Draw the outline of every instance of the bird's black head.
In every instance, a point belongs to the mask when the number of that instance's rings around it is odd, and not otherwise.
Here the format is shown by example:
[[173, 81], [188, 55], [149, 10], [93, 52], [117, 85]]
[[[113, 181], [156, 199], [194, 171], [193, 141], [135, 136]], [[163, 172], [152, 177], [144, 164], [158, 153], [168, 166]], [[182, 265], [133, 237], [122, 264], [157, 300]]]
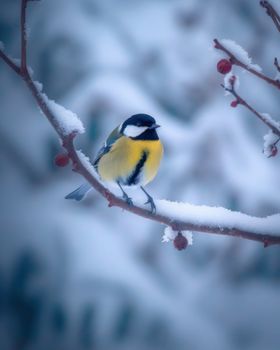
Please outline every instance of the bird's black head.
[[137, 114], [132, 116], [123, 122], [120, 127], [120, 132], [126, 136], [137, 140], [158, 140], [158, 136], [156, 130], [159, 126], [158, 124], [157, 126], [155, 119], [149, 115], [145, 114]]

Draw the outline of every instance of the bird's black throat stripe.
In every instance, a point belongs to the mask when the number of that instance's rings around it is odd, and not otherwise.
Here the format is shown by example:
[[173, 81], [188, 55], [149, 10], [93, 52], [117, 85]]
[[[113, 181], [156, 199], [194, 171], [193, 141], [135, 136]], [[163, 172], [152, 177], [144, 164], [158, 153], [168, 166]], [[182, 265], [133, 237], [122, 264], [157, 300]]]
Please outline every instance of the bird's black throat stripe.
[[134, 185], [138, 184], [139, 180], [140, 180], [139, 177], [141, 173], [143, 167], [148, 157], [148, 152], [143, 150], [142, 155], [134, 170], [131, 174], [127, 179], [126, 181], [126, 185]]

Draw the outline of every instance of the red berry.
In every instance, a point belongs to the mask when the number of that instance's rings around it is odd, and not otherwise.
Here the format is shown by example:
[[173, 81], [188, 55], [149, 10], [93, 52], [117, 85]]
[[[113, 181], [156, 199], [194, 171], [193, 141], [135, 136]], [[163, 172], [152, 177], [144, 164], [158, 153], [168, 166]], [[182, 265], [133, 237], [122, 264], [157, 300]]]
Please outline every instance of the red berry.
[[236, 108], [239, 103], [238, 100], [233, 100], [231, 103], [231, 107]]
[[173, 242], [175, 248], [180, 251], [181, 250], [182, 250], [186, 249], [188, 244], [188, 240], [183, 236], [181, 232], [178, 232], [178, 233]]
[[218, 72], [222, 74], [226, 74], [230, 72], [232, 68], [232, 64], [229, 60], [225, 59], [221, 59], [217, 64], [217, 68]]
[[56, 156], [54, 161], [56, 165], [60, 167], [64, 167], [68, 165], [69, 161], [69, 157], [68, 154], [64, 153], [63, 153], [56, 155]]
[[278, 152], [277, 146], [275, 145], [271, 145], [269, 158], [272, 157], [276, 156]]

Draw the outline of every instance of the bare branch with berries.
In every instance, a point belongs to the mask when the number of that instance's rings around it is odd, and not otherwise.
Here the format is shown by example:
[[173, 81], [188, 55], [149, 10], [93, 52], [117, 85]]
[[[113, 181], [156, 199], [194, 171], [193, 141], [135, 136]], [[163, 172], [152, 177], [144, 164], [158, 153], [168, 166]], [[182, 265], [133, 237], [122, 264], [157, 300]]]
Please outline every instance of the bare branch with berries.
[[236, 55], [228, 50], [218, 39], [214, 39], [214, 48], [215, 48], [224, 52], [228, 57], [229, 63], [231, 63], [231, 65], [235, 65], [240, 67], [244, 69], [254, 75], [272, 85], [278, 89], [280, 89], [280, 81], [276, 79], [273, 79], [263, 74], [259, 71], [246, 64], [237, 58]]
[[[238, 237], [263, 243], [265, 247], [276, 244], [280, 244], [280, 228], [278, 234], [272, 234], [268, 227], [268, 232], [262, 232], [267, 230], [265, 229], [256, 231], [255, 227], [251, 229], [241, 229], [237, 223], [235, 225], [231, 223], [227, 225], [220, 222], [209, 223], [206, 218], [203, 222], [202, 217], [190, 219], [185, 221], [173, 218], [175, 216], [171, 214], [152, 213], [148, 210], [136, 205], [130, 205], [124, 200], [118, 197], [111, 192], [99, 182], [92, 172], [89, 164], [86, 164], [80, 152], [77, 151], [74, 145], [74, 140], [78, 132], [65, 133], [61, 126], [55, 113], [47, 102], [46, 97], [39, 89], [37, 84], [33, 81], [29, 73], [27, 62], [27, 47], [26, 24], [26, 8], [29, 0], [22, 0], [21, 5], [21, 64], [19, 68], [0, 48], [0, 56], [6, 64], [18, 74], [23, 80], [32, 94], [38, 106], [45, 115], [62, 141], [62, 144], [66, 152], [57, 156], [55, 160], [56, 165], [61, 166], [66, 166], [71, 159], [73, 170], [78, 173], [91, 184], [91, 186], [107, 200], [109, 207], [115, 206], [140, 216], [168, 226], [173, 231], [177, 233], [174, 239], [174, 246], [179, 250], [185, 249], [188, 244], [188, 239], [181, 233], [184, 231], [192, 231]], [[239, 103], [249, 107], [233, 89], [232, 93], [234, 94]], [[266, 220], [264, 219], [247, 217], [252, 220]], [[232, 218], [239, 214], [232, 212]], [[170, 205], [176, 206], [176, 203], [169, 202]], [[223, 209], [228, 216], [230, 212]], [[264, 227], [263, 221], [260, 227]], [[243, 214], [244, 218], [248, 216]]]
[[[273, 79], [263, 74], [258, 66], [252, 64], [251, 60], [245, 50], [244, 50], [238, 45], [231, 41], [227, 40], [218, 41], [220, 40], [214, 38], [214, 47], [219, 50], [225, 53], [228, 57], [227, 59], [221, 59], [217, 64], [217, 69], [219, 73], [224, 74], [230, 73], [233, 65], [241, 67], [264, 81], [265, 81], [280, 90], [280, 81], [277, 77]], [[225, 90], [233, 95], [236, 99], [231, 102], [231, 107], [235, 108], [240, 104], [249, 110], [266, 125], [267, 125], [273, 134], [265, 138], [274, 141], [272, 142], [265, 142], [264, 150], [264, 154], [269, 157], [275, 156], [277, 153], [277, 143], [279, 142], [280, 134], [280, 123], [276, 121], [268, 115], [263, 113], [260, 113], [254, 108], [236, 92], [235, 84], [236, 82], [236, 76], [232, 75], [231, 74], [228, 86], [222, 85]], [[274, 58], [274, 65], [278, 71], [278, 75], [280, 71], [280, 67], [277, 58]], [[240, 56], [245, 58], [243, 62]], [[267, 3], [265, 0], [263, 3]]]
[[222, 84], [221, 85], [225, 90], [226, 91], [232, 94], [235, 98], [235, 99], [231, 104], [232, 107], [235, 107], [240, 104], [249, 110], [258, 118], [271, 129], [274, 134], [280, 137], [280, 126], [277, 126], [277, 122], [274, 121], [265, 117], [265, 116], [258, 112], [247, 102], [237, 93], [235, 87], [235, 82], [236, 78], [234, 75], [230, 78], [229, 82], [229, 86], [224, 86], [226, 85]]

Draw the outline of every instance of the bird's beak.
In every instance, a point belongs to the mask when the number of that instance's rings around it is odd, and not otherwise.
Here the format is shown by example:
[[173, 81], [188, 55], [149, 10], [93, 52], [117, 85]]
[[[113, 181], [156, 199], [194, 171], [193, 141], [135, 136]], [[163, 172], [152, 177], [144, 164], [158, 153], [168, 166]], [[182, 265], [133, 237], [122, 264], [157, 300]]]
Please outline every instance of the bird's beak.
[[161, 126], [157, 124], [153, 124], [148, 128], [151, 129], [156, 129], [160, 127]]

